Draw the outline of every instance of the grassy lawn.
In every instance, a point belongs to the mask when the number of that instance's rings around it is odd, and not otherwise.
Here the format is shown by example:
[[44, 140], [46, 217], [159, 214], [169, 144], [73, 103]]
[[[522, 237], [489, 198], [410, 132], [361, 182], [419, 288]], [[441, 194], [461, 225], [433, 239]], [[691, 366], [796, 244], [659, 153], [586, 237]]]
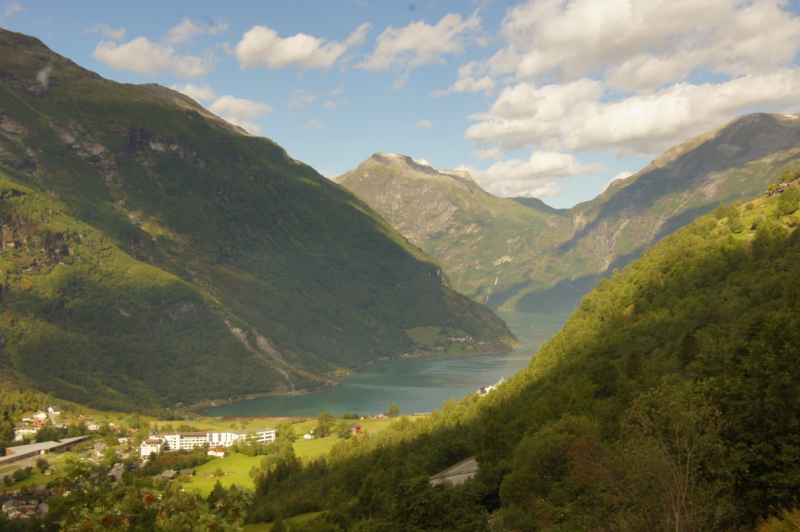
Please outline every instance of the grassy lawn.
[[16, 470], [17, 468], [17, 466], [8, 466], [6, 467], [0, 468], [0, 475], [7, 472]]
[[333, 447], [341, 441], [337, 438], [325, 439], [299, 440], [295, 441], [293, 445], [296, 456], [306, 459], [311, 459], [316, 458], [325, 454]]
[[[216, 458], [196, 468], [196, 477], [190, 477], [181, 476], [180, 480], [186, 490], [189, 491], [199, 488], [205, 497], [209, 494], [218, 479], [226, 489], [234, 484], [254, 489], [253, 479], [248, 475], [251, 467], [260, 465], [263, 456], [248, 457], [240, 454], [235, 454], [224, 458]], [[211, 476], [207, 478], [205, 474], [215, 471], [218, 467], [226, 474], [218, 478]]]
[[46, 476], [36, 470], [36, 472], [30, 477], [22, 481], [16, 482], [9, 486], [6, 486], [0, 483], [0, 492], [16, 491], [24, 487], [43, 486], [47, 484], [53, 477]]
[[[284, 519], [283, 522], [285, 526], [292, 525], [297, 525], [304, 524], [322, 514], [322, 512], [314, 512], [296, 516], [291, 518]], [[244, 532], [268, 532], [272, 530], [272, 523], [261, 523], [244, 526]]]

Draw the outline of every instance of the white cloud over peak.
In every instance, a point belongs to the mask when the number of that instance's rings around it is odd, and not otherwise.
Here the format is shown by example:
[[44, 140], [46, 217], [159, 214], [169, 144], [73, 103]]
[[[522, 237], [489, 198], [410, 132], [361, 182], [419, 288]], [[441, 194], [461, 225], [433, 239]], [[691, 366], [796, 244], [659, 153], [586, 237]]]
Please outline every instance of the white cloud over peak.
[[795, 105], [798, 101], [796, 88], [800, 82], [800, 69], [781, 69], [768, 74], [744, 76], [718, 83], [676, 83], [652, 93], [637, 94], [617, 100], [603, 100], [607, 93], [600, 81], [585, 78], [561, 85], [548, 85], [540, 87], [526, 81], [504, 89], [488, 112], [472, 116], [479, 122], [466, 130], [466, 138], [479, 144], [498, 142], [505, 150], [525, 146], [550, 146], [554, 143], [573, 152], [610, 150], [618, 156], [636, 154], [657, 154], [686, 139], [728, 121], [745, 110], [761, 106], [778, 110]]
[[255, 26], [245, 33], [240, 41], [235, 47], [235, 54], [242, 68], [252, 68], [260, 66], [273, 70], [280, 69], [295, 64], [308, 69], [313, 68], [328, 69], [351, 48], [362, 43], [371, 27], [368, 22], [359, 26], [344, 42], [330, 41], [301, 33], [282, 39], [276, 31], [266, 26]]
[[495, 163], [486, 170], [481, 170], [468, 166], [459, 167], [458, 170], [467, 170], [477, 182], [489, 192], [501, 196], [545, 197], [558, 195], [562, 190], [557, 182], [558, 178], [575, 175], [592, 173], [602, 170], [603, 166], [599, 164], [582, 164], [571, 154], [548, 151], [534, 151], [528, 160], [513, 159]]
[[435, 62], [440, 62], [445, 54], [462, 54], [466, 45], [466, 36], [480, 29], [480, 18], [475, 14], [463, 20], [460, 14], [447, 14], [435, 25], [430, 25], [422, 21], [414, 22], [403, 28], [389, 27], [378, 36], [375, 50], [356, 66], [365, 70], [380, 71], [399, 70], [404, 73], [413, 68]]
[[114, 29], [109, 26], [105, 24], [96, 24], [95, 26], [89, 29], [85, 30], [84, 34], [90, 34], [99, 32], [105, 37], [118, 41], [120, 41], [124, 39], [126, 32], [126, 28], [122, 27], [117, 29]]
[[100, 41], [91, 55], [114, 69], [130, 71], [141, 74], [155, 75], [163, 73], [170, 73], [183, 78], [198, 78], [208, 73], [212, 67], [210, 56], [203, 58], [195, 56], [178, 54], [172, 46], [152, 42], [143, 36], [124, 44], [119, 44], [108, 41]]
[[429, 129], [433, 128], [433, 124], [430, 121], [426, 120], [420, 120], [414, 125], [418, 128], [425, 129]]
[[607, 182], [601, 186], [599, 192], [603, 192], [608, 189], [609, 186], [616, 181], [625, 179], [635, 174], [630, 171], [621, 171]]
[[215, 92], [207, 85], [202, 86], [198, 86], [191, 83], [187, 83], [182, 85], [174, 85], [170, 87], [172, 89], [182, 93], [199, 102], [209, 101], [214, 100], [217, 96]]
[[261, 127], [254, 123], [254, 120], [272, 111], [272, 107], [268, 104], [235, 97], [229, 95], [225, 95], [214, 101], [207, 109], [231, 123], [241, 127], [250, 133], [255, 135], [261, 132]]

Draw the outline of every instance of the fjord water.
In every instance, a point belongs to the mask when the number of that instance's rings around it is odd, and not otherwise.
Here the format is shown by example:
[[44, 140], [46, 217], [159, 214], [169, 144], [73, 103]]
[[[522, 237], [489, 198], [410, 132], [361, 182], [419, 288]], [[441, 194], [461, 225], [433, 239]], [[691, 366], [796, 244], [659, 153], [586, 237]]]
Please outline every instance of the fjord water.
[[390, 360], [376, 363], [363, 372], [340, 379], [340, 385], [326, 392], [290, 397], [271, 397], [248, 400], [208, 409], [206, 416], [257, 417], [315, 415], [327, 411], [337, 416], [346, 413], [372, 415], [386, 411], [391, 403], [397, 403], [402, 413], [420, 413], [440, 409], [452, 396], [458, 400], [483, 386], [494, 384], [501, 378], [507, 379], [529, 363], [531, 356], [539, 350], [542, 342], [547, 340], [560, 330], [569, 314], [545, 315], [521, 312], [507, 313], [497, 312], [521, 342], [513, 351], [499, 355], [461, 356], [448, 356]]

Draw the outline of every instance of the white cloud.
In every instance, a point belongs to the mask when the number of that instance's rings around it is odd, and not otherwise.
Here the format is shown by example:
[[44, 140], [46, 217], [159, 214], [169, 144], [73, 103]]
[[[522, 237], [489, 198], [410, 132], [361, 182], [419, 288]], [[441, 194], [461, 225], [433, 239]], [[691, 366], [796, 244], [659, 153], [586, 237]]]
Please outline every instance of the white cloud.
[[251, 134], [257, 134], [261, 132], [261, 127], [254, 123], [254, 120], [272, 111], [272, 107], [266, 103], [254, 102], [250, 100], [234, 97], [229, 95], [225, 95], [214, 101], [207, 109], [231, 123], [239, 126], [243, 128]]
[[308, 106], [316, 100], [316, 96], [312, 94], [308, 93], [304, 89], [299, 89], [294, 92], [292, 96], [291, 100], [288, 106], [289, 109], [298, 108]]
[[182, 93], [199, 102], [214, 100], [217, 96], [216, 94], [207, 84], [203, 86], [198, 86], [191, 83], [187, 83], [182, 85], [174, 85], [170, 87], [172, 89]]
[[235, 48], [235, 54], [242, 68], [251, 68], [262, 66], [272, 70], [284, 68], [290, 65], [294, 64], [307, 68], [318, 68], [325, 69], [329, 68], [349, 49], [363, 42], [367, 33], [371, 28], [371, 24], [365, 23], [355, 30], [344, 42], [329, 41], [301, 33], [285, 38], [281, 38], [276, 31], [264, 26], [255, 26], [245, 33]]
[[389, 27], [378, 36], [375, 51], [356, 66], [363, 69], [373, 71], [387, 71], [395, 69], [401, 71], [401, 76], [396, 86], [404, 83], [408, 71], [413, 68], [435, 62], [441, 62], [442, 55], [463, 53], [465, 45], [465, 36], [480, 28], [480, 18], [475, 14], [463, 20], [459, 14], [447, 14], [435, 25], [430, 25], [422, 21], [414, 22], [403, 28]]
[[608, 189], [609, 186], [616, 181], [625, 179], [635, 174], [629, 171], [621, 171], [607, 182], [601, 186], [599, 192], [603, 192]]
[[164, 37], [163, 41], [170, 44], [177, 44], [186, 42], [195, 36], [205, 33], [205, 29], [185, 17], [182, 22], [169, 30]]
[[52, 71], [52, 66], [48, 65], [41, 69], [37, 74], [36, 79], [40, 84], [45, 91], [48, 87], [49, 81], [49, 77]]
[[229, 29], [229, 25], [227, 23], [220, 21], [213, 21], [208, 24], [207, 30], [210, 35], [216, 35], [219, 33], [224, 33]]
[[21, 5], [16, 2], [12, 2], [8, 4], [4, 13], [4, 18], [8, 18], [12, 16], [16, 13], [26, 11]]
[[800, 20], [785, 9], [787, 3], [781, 0], [752, 0], [747, 2], [726, 0], [575, 0], [568, 2], [557, 0], [532, 0], [509, 10], [502, 24], [502, 33], [508, 45], [477, 70], [497, 73], [514, 73], [518, 79], [554, 77], [567, 80], [586, 75], [604, 75], [610, 85], [626, 90], [655, 89], [666, 83], [679, 81], [698, 68], [730, 75], [742, 75], [770, 70], [791, 62], [800, 48]]
[[126, 28], [122, 27], [117, 29], [114, 29], [109, 26], [105, 24], [97, 24], [92, 28], [85, 30], [84, 34], [90, 34], [99, 32], [105, 37], [118, 41], [120, 41], [124, 39], [126, 32]]
[[466, 130], [466, 138], [480, 144], [499, 142], [504, 149], [511, 149], [523, 146], [550, 146], [554, 143], [573, 152], [610, 150], [619, 156], [634, 154], [657, 154], [686, 139], [723, 123], [749, 109], [758, 107], [779, 110], [795, 105], [798, 100], [796, 88], [800, 82], [800, 69], [781, 69], [769, 74], [744, 76], [719, 83], [677, 83], [654, 92], [638, 94], [613, 101], [603, 101], [606, 94], [601, 82], [589, 79], [581, 79], [570, 83], [540, 87], [524, 82], [503, 90], [489, 112], [473, 116], [480, 121]]
[[453, 86], [446, 91], [436, 91], [431, 95], [436, 98], [452, 93], [471, 92], [482, 92], [488, 95], [492, 93], [496, 84], [494, 80], [489, 76], [484, 76], [483, 78], [477, 79], [470, 77], [463, 78], [456, 81]]
[[491, 193], [501, 196], [545, 197], [558, 195], [562, 190], [557, 183], [558, 178], [575, 175], [592, 173], [602, 170], [603, 166], [599, 164], [584, 164], [578, 161], [574, 155], [556, 152], [546, 152], [538, 151], [532, 153], [528, 160], [513, 159], [495, 163], [486, 170], [479, 170], [473, 167], [463, 166], [458, 169], [469, 171], [473, 178], [484, 188]]
[[336, 96], [344, 92], [344, 86], [342, 85], [330, 91], [330, 96]]
[[479, 160], [500, 160], [504, 155], [504, 151], [496, 147], [491, 149], [472, 151], [471, 155], [478, 157]]
[[430, 121], [426, 120], [420, 120], [414, 125], [418, 128], [426, 129], [430, 129], [433, 128], [433, 124]]
[[324, 123], [317, 119], [312, 119], [300, 129], [304, 131], [311, 130], [320, 130], [324, 129]]
[[340, 105], [345, 105], [346, 107], [350, 103], [348, 99], [339, 99], [335, 100], [330, 100], [326, 101], [323, 105], [324, 109], [328, 112], [332, 111]]
[[162, 73], [171, 73], [182, 78], [196, 78], [207, 74], [211, 69], [211, 62], [210, 57], [205, 58], [189, 55], [178, 55], [172, 46], [154, 43], [143, 37], [139, 37], [125, 44], [118, 44], [108, 41], [100, 41], [91, 55], [114, 69], [131, 71], [136, 73], [154, 75]]

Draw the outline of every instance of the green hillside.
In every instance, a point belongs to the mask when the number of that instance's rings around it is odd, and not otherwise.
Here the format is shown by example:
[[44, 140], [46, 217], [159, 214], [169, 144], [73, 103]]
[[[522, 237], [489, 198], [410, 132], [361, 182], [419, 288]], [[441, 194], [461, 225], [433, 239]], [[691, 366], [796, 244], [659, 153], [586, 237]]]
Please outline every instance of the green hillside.
[[[318, 523], [299, 530], [479, 530], [489, 524], [492, 531], [533, 530], [754, 530], [760, 518], [797, 507], [796, 491], [800, 483], [800, 386], [796, 377], [800, 372], [800, 230], [800, 184], [796, 183], [780, 196], [715, 209], [645, 252], [640, 259], [602, 282], [581, 303], [560, 333], [544, 345], [527, 368], [485, 398], [474, 396], [444, 404], [442, 411], [416, 423], [403, 418], [382, 434], [341, 445], [326, 461], [302, 467], [288, 459], [272, 471], [263, 471], [250, 519], [255, 521], [325, 510]], [[428, 477], [472, 455], [481, 467], [475, 478], [465, 484], [429, 486]], [[800, 172], [783, 177], [797, 181]]]
[[566, 211], [553, 209], [533, 198], [499, 198], [487, 193], [464, 172], [440, 171], [407, 157], [378, 154], [337, 179], [383, 215], [396, 229], [440, 262], [456, 290], [493, 308], [542, 312], [573, 310], [582, 296], [593, 288], [601, 277], [628, 264], [654, 243], [724, 202], [747, 201], [757, 196], [787, 168], [795, 166], [800, 152], [800, 121], [797, 115], [752, 114], [739, 118], [671, 149], [635, 175], [614, 182], [600, 196]]
[[295, 392], [328, 386], [327, 373], [361, 366], [379, 357], [393, 357], [417, 348], [405, 330], [426, 326], [454, 327], [491, 343], [493, 350], [505, 350], [516, 341], [503, 323], [487, 309], [448, 289], [437, 263], [416, 248], [352, 194], [291, 157], [271, 140], [252, 136], [214, 116], [191, 99], [157, 85], [133, 86], [106, 80], [55, 54], [35, 38], [0, 30], [0, 131], [2, 255], [2, 309], [0, 366], [5, 377], [64, 398], [103, 407], [128, 408], [268, 392]]

